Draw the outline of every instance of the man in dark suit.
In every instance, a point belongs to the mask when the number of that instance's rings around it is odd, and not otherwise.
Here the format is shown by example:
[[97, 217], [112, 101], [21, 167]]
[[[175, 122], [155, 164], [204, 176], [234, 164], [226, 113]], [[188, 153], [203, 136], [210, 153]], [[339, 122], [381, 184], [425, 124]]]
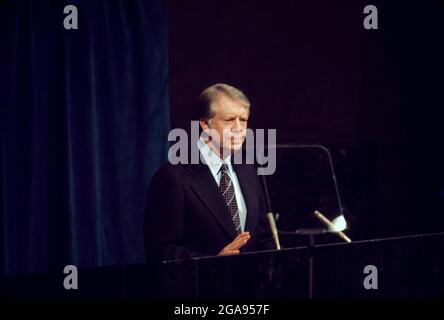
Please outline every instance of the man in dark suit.
[[251, 251], [274, 248], [266, 217], [266, 208], [261, 185], [255, 166], [233, 161], [235, 152], [241, 152], [246, 136], [247, 125], [250, 112], [250, 101], [240, 90], [225, 84], [216, 84], [203, 91], [198, 100], [197, 108], [199, 123], [204, 135], [197, 141], [192, 141], [191, 148], [198, 148], [201, 162], [194, 164], [164, 164], [153, 177], [148, 192], [144, 229], [147, 260], [158, 260], [181, 259], [214, 255], [228, 255]]

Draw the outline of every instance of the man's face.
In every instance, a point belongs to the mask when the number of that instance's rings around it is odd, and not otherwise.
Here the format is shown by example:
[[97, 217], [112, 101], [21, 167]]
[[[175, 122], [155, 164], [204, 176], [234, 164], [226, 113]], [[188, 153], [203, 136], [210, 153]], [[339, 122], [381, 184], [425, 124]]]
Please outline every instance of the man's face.
[[240, 149], [245, 141], [247, 125], [249, 114], [249, 109], [240, 101], [233, 100], [221, 94], [214, 103], [214, 108], [215, 114], [208, 122], [201, 120], [201, 125], [203, 130], [212, 132], [216, 131], [217, 135], [212, 134], [212, 144], [220, 152], [221, 156], [223, 151], [226, 157], [235, 151]]

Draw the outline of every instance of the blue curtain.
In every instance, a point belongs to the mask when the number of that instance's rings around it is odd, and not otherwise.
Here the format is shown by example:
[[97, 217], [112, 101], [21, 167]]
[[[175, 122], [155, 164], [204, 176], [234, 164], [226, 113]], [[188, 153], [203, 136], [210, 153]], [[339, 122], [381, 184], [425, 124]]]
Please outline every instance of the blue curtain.
[[[2, 273], [7, 275], [33, 272], [62, 271], [65, 265], [72, 264], [82, 267], [144, 262], [142, 226], [146, 188], [153, 173], [166, 159], [169, 124], [168, 95], [167, 16], [165, 1], [124, 1], [114, 0], [54, 1], [11, 1], [0, 2], [0, 63], [1, 147]], [[65, 16], [63, 9], [68, 3], [78, 8], [78, 29], [65, 30], [63, 23]]]

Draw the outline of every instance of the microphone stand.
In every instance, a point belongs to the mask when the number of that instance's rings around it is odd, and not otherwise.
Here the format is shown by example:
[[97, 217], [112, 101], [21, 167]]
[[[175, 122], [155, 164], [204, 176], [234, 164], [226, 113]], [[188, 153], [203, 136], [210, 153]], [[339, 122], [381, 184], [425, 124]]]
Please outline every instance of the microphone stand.
[[[330, 229], [316, 228], [310, 228], [298, 229], [295, 231], [278, 231], [276, 227], [274, 216], [271, 209], [271, 204], [268, 192], [268, 190], [264, 175], [262, 175], [262, 184], [264, 191], [268, 213], [267, 216], [276, 245], [276, 249], [280, 250], [279, 233], [285, 235], [305, 235], [309, 237], [309, 290], [308, 294], [310, 299], [313, 299], [314, 275], [313, 271], [314, 267], [313, 250], [315, 243], [315, 236], [326, 233], [331, 232], [335, 233], [345, 241], [351, 243], [351, 239], [346, 236], [342, 231], [333, 231], [332, 228], [333, 224], [321, 213], [317, 210], [315, 210], [314, 215], [326, 225]], [[280, 147], [287, 148], [318, 148], [325, 152], [327, 156], [335, 190], [335, 194], [339, 208], [339, 212], [343, 217], [343, 207], [340, 195], [332, 158], [330, 151], [325, 146], [313, 144], [314, 145], [280, 145]]]
[[272, 211], [271, 206], [271, 202], [269, 197], [268, 190], [264, 175], [261, 175], [262, 186], [263, 186], [266, 203], [267, 209], [267, 217], [272, 235], [275, 242], [276, 248], [277, 250], [281, 250], [280, 240], [279, 239], [279, 234], [276, 225], [273, 212]]
[[313, 299], [314, 275], [313, 269], [314, 269], [313, 249], [315, 244], [315, 236], [322, 234], [330, 232], [326, 229], [320, 228], [301, 228], [303, 229], [298, 229], [294, 231], [279, 231], [280, 234], [289, 235], [301, 235], [309, 237], [309, 250], [308, 254], [309, 256], [309, 267], [308, 284], [309, 282], [308, 291], [308, 295], [309, 299]]

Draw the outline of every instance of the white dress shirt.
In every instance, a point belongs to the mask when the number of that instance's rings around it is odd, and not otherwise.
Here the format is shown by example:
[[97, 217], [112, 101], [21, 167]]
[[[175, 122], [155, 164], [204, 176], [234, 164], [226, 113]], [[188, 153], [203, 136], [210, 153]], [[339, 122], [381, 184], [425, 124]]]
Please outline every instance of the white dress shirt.
[[223, 161], [217, 154], [213, 152], [209, 146], [200, 138], [197, 142], [198, 147], [217, 184], [219, 187], [221, 176], [221, 170], [222, 162], [226, 163], [228, 167], [228, 174], [233, 183], [235, 194], [236, 201], [239, 212], [239, 215], [241, 227], [241, 231], [244, 231], [247, 212], [245, 201], [242, 193], [238, 179], [230, 161], [231, 155]]

